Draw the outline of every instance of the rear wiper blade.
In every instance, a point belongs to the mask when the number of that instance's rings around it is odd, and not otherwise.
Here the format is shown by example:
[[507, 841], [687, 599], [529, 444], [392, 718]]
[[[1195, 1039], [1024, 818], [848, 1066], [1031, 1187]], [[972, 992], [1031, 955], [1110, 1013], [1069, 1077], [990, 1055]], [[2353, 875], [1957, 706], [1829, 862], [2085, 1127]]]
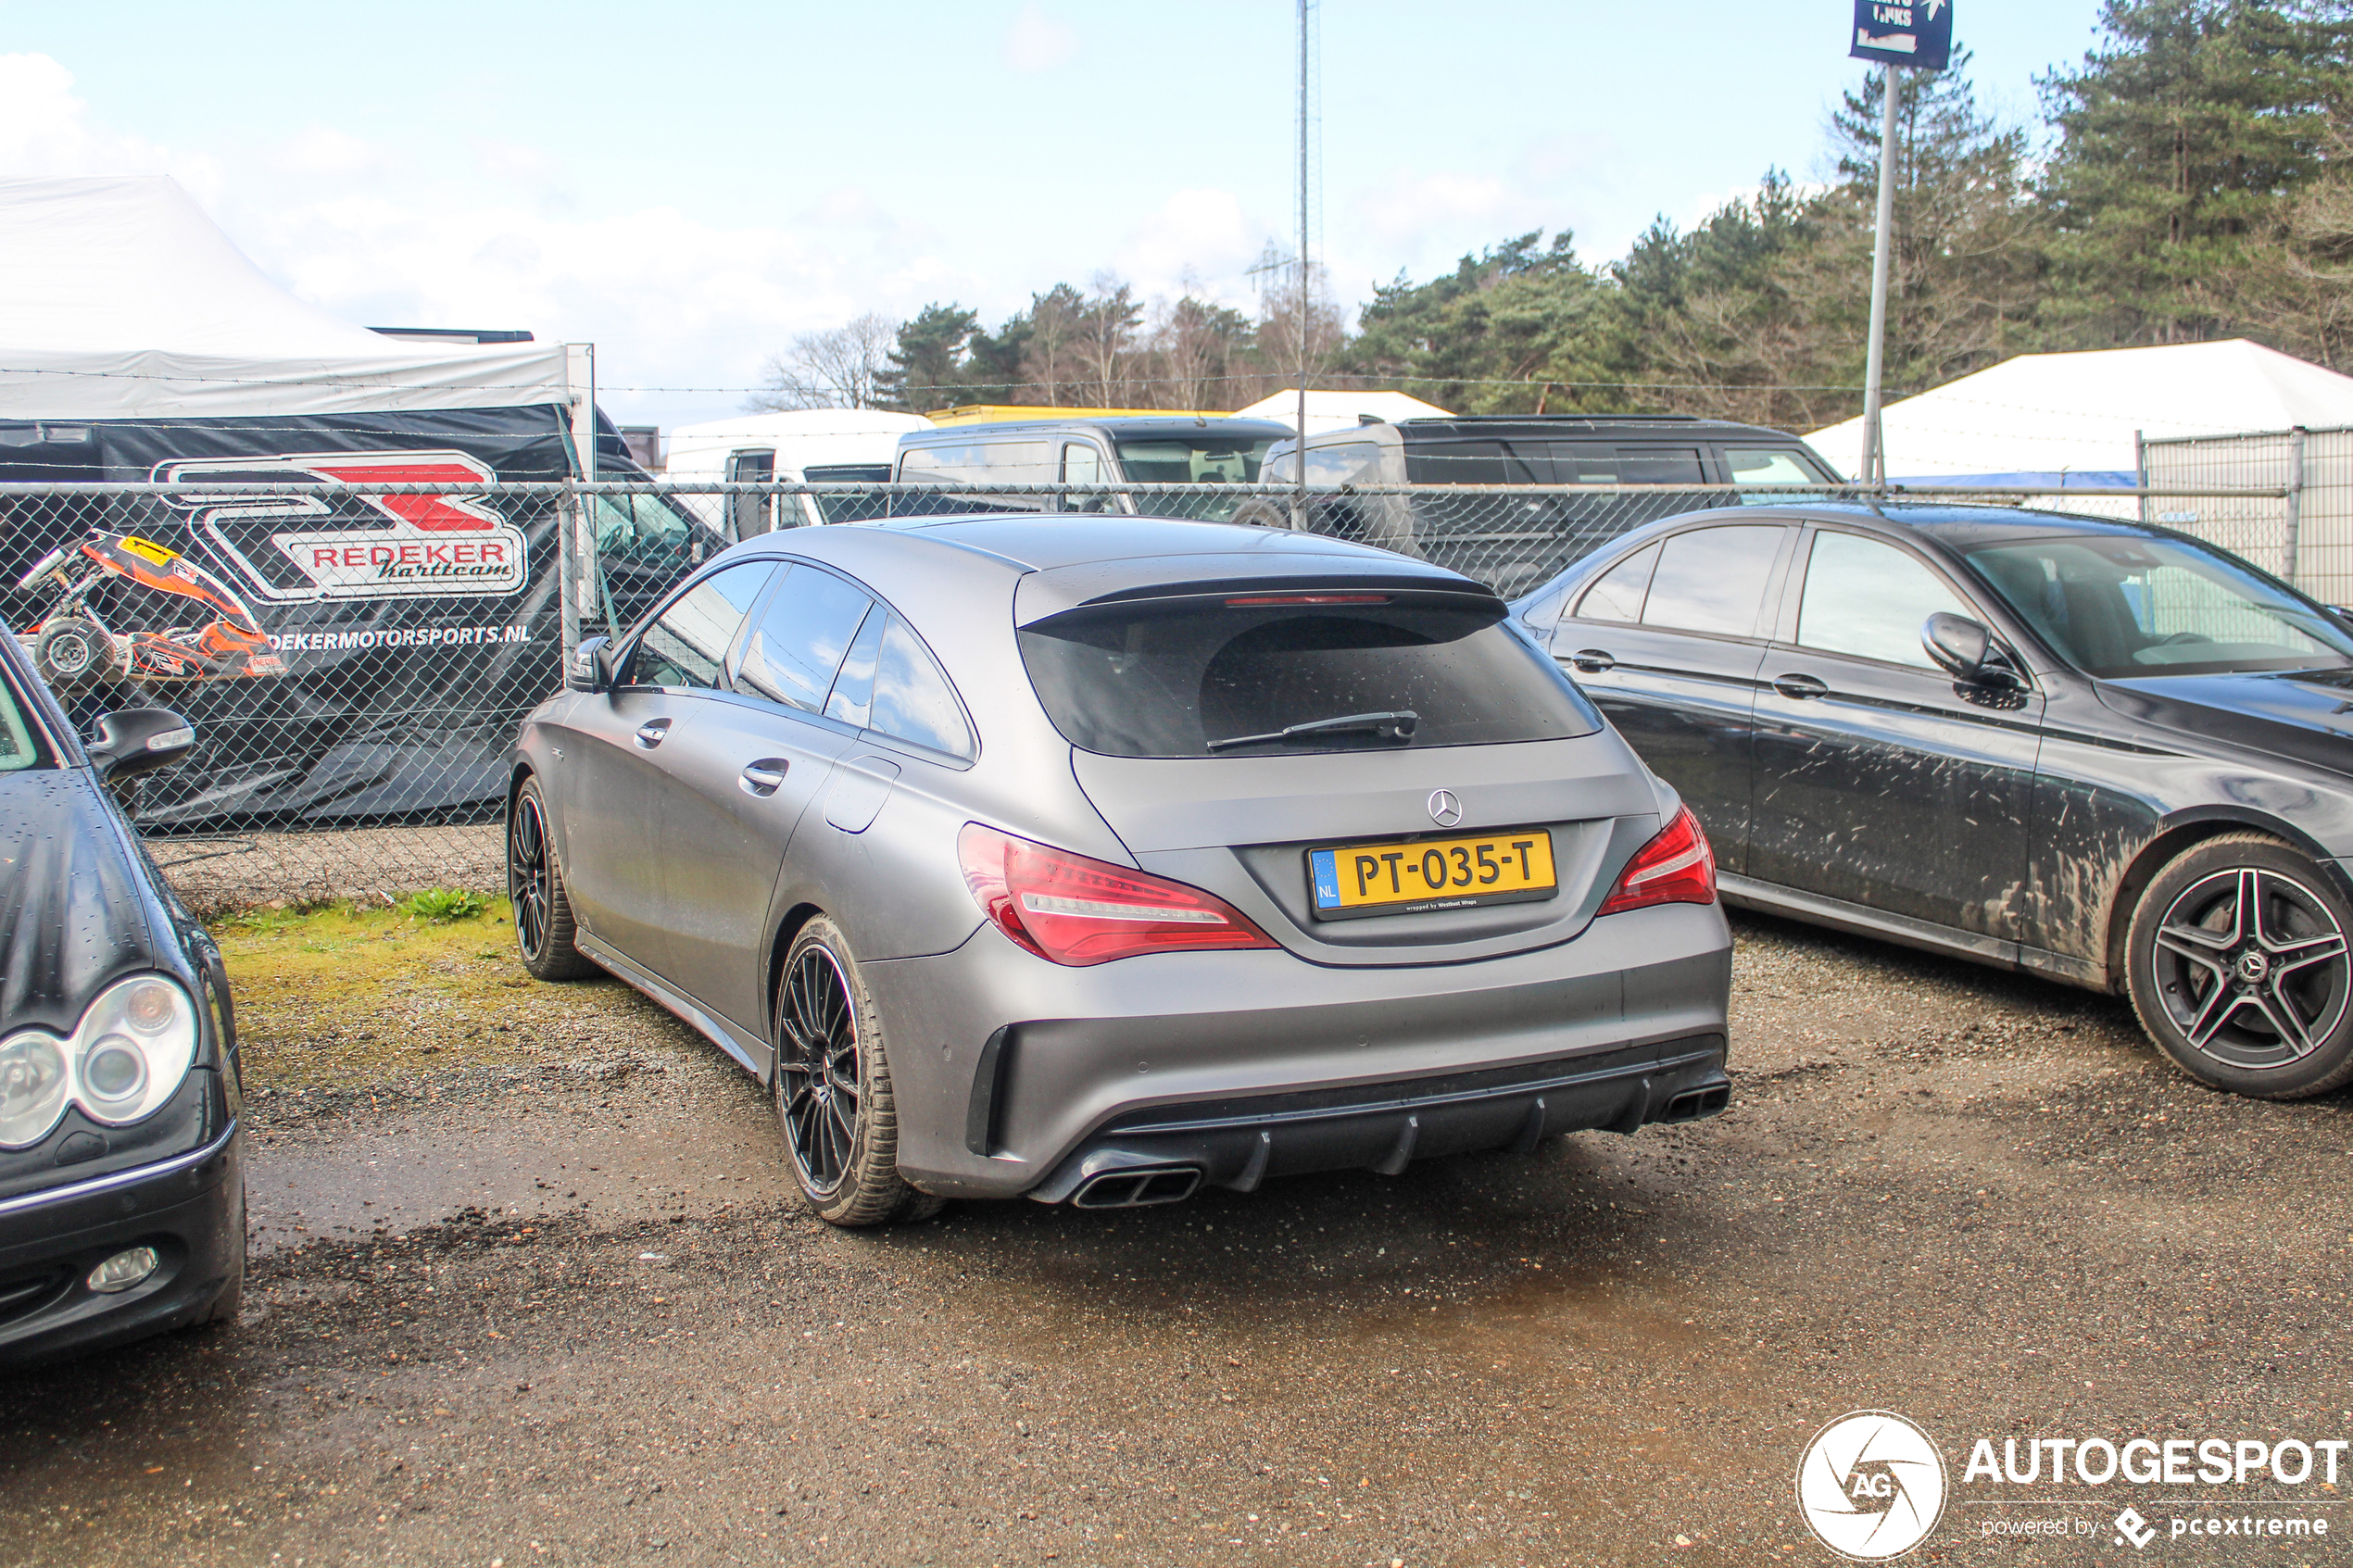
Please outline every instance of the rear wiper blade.
[[1225, 738], [1208, 743], [1206, 749], [1212, 752], [1254, 745], [1282, 743], [1297, 737], [1328, 734], [1359, 732], [1371, 733], [1400, 741], [1410, 739], [1418, 724], [1418, 713], [1412, 709], [1347, 715], [1294, 724], [1277, 732]]

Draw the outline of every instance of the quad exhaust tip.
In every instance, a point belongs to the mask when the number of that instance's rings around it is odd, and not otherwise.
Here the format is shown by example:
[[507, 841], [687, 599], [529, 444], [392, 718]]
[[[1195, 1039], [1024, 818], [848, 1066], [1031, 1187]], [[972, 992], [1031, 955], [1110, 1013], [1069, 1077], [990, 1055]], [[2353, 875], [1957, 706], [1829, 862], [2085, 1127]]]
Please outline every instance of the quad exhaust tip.
[[1688, 1123], [1714, 1116], [1728, 1109], [1730, 1093], [1730, 1085], [1719, 1084], [1680, 1093], [1670, 1099], [1657, 1120], [1662, 1123]]
[[1093, 1177], [1081, 1185], [1070, 1200], [1074, 1207], [1084, 1209], [1116, 1209], [1174, 1203], [1188, 1199], [1199, 1186], [1203, 1173], [1194, 1166], [1166, 1166], [1113, 1171]]

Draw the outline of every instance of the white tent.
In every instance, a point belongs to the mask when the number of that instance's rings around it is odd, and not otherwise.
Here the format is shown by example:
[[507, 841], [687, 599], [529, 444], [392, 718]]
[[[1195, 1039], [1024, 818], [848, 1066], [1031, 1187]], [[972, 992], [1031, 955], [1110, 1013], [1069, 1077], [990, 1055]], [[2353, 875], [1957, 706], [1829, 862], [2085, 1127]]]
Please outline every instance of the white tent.
[[384, 337], [307, 305], [269, 281], [170, 178], [0, 179], [0, 419], [90, 420], [529, 407], [567, 401], [565, 349], [560, 345], [430, 346]]
[[[1306, 422], [1310, 435], [1327, 431], [1355, 427], [1365, 414], [1392, 423], [1407, 419], [1449, 416], [1449, 411], [1402, 393], [1388, 391], [1311, 391], [1307, 393]], [[1274, 420], [1294, 427], [1298, 426], [1300, 392], [1294, 388], [1277, 393], [1236, 412], [1233, 417]]]
[[[1882, 417], [1890, 481], [2131, 485], [2136, 471], [2136, 433], [2146, 440], [2353, 424], [2353, 379], [2243, 339], [2213, 343], [2020, 357], [1885, 408]], [[1807, 445], [1851, 473], [1860, 461], [1860, 417], [1807, 434]]]

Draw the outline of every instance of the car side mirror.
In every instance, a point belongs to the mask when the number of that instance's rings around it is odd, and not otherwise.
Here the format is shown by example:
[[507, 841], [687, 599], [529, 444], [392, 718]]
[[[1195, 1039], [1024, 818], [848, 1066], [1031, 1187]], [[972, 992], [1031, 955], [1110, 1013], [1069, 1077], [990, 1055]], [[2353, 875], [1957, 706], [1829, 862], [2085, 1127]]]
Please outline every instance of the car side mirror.
[[567, 671], [566, 684], [570, 690], [589, 693], [609, 691], [615, 682], [611, 639], [605, 636], [583, 638]]
[[173, 711], [156, 706], [108, 712], [96, 720], [97, 738], [85, 748], [102, 782], [116, 784], [182, 762], [195, 745], [196, 734], [187, 720]]
[[2023, 679], [1985, 626], [1975, 620], [1947, 612], [1936, 612], [1928, 617], [1921, 629], [1922, 646], [1935, 663], [1963, 684], [2012, 689], [2023, 686]]

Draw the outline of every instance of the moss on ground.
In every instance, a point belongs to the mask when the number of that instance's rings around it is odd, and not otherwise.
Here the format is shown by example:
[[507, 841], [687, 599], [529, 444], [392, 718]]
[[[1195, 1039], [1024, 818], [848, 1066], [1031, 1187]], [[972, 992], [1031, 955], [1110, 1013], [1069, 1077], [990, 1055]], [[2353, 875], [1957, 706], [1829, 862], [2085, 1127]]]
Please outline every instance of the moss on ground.
[[607, 1036], [626, 1037], [633, 1047], [682, 1035], [659, 1009], [610, 977], [561, 985], [539, 983], [523, 971], [515, 951], [508, 901], [497, 897], [481, 914], [442, 921], [344, 902], [310, 909], [259, 909], [210, 923], [233, 981], [247, 1087], [297, 1089], [359, 1086], [449, 1068], [559, 1060], [594, 1052]]

